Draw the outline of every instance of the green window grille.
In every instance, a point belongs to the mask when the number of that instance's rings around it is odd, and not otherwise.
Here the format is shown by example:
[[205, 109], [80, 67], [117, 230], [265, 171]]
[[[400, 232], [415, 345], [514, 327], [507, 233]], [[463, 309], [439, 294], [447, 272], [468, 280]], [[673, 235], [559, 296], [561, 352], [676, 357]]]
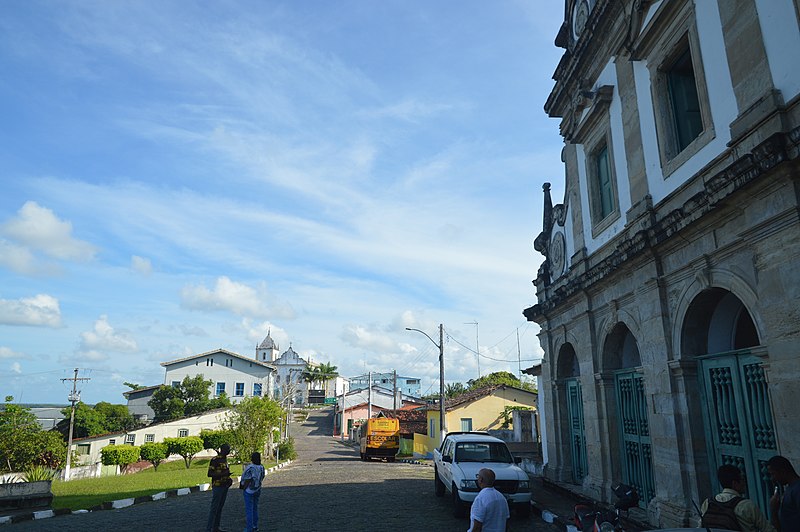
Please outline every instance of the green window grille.
[[581, 388], [580, 383], [578, 379], [569, 379], [565, 382], [566, 388], [568, 413], [569, 417], [570, 436], [570, 455], [571, 461], [573, 482], [579, 484], [588, 473], [585, 432], [584, 428], [583, 407]]
[[731, 354], [701, 358], [701, 388], [708, 453], [712, 460], [712, 471], [724, 463], [738, 466], [746, 477], [748, 485], [747, 491], [750, 498], [767, 514], [769, 507], [768, 501], [771, 494], [771, 482], [766, 469], [766, 461], [777, 452], [776, 438], [767, 382], [761, 359], [751, 355], [748, 349]]
[[655, 496], [655, 492], [652, 463], [652, 446], [650, 437], [644, 377], [641, 373], [625, 371], [615, 374], [615, 385], [617, 404], [617, 415], [620, 422], [621, 439], [623, 443], [622, 448], [623, 481], [636, 489], [640, 496], [640, 506], [645, 507], [650, 500]]

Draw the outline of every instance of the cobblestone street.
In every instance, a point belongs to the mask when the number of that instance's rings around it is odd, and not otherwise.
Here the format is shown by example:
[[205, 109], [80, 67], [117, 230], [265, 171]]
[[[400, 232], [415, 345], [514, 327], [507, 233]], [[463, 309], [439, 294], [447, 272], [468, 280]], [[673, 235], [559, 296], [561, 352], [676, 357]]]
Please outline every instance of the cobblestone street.
[[[327, 409], [313, 413], [305, 423], [291, 425], [299, 457], [293, 464], [266, 477], [260, 503], [260, 531], [360, 531], [367, 530], [463, 532], [468, 529], [468, 520], [452, 518], [449, 500], [433, 496], [433, 468], [415, 464], [372, 462], [360, 462], [357, 449], [331, 437], [331, 411]], [[211, 493], [206, 492], [136, 505], [124, 509], [101, 511], [80, 515], [69, 515], [5, 526], [8, 531], [49, 530], [64, 532], [124, 530], [147, 531], [199, 531], [204, 530]], [[231, 489], [225, 506], [221, 526], [228, 531], [242, 531], [245, 525], [242, 495], [237, 489]], [[525, 519], [511, 517], [508, 531], [552, 530], [536, 516]]]

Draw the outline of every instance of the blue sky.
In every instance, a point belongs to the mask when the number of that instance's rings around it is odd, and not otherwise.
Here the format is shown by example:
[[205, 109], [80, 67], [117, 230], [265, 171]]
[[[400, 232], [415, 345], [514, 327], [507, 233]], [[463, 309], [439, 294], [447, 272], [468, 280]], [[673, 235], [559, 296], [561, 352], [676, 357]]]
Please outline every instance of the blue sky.
[[536, 301], [532, 281], [541, 259], [531, 245], [541, 226], [542, 182], [553, 181], [555, 202], [562, 199], [559, 125], [542, 110], [561, 51], [552, 45], [563, 16], [563, 2], [545, 1], [245, 1], [45, 2], [13, 0], [0, 3], [0, 264], [0, 390], [22, 402], [64, 402], [73, 367], [92, 379], [81, 387], [84, 402], [123, 402], [124, 381], [148, 385], [164, 382], [161, 362], [222, 347], [250, 356], [269, 329], [279, 344], [317, 362], [332, 362], [344, 375], [393, 370], [422, 378], [423, 392], [438, 389], [438, 351], [428, 340], [404, 327], [421, 328], [434, 337], [439, 322], [446, 326], [446, 382], [464, 382], [479, 375], [475, 345], [480, 344], [480, 373], [526, 367], [541, 356], [535, 324], [527, 324], [520, 312]]

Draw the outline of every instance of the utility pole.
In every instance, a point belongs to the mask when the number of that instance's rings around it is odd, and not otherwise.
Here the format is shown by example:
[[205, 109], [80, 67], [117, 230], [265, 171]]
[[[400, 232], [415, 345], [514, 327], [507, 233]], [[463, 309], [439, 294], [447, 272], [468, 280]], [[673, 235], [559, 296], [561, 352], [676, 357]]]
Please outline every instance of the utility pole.
[[443, 324], [440, 323], [439, 328], [439, 343], [437, 344], [435, 340], [422, 330], [415, 328], [406, 327], [406, 330], [415, 331], [425, 335], [439, 350], [440, 376], [440, 395], [439, 399], [440, 407], [440, 442], [443, 441], [447, 429], [445, 415], [445, 384], [444, 361]]
[[518, 348], [518, 378], [521, 382], [522, 381], [521, 372], [521, 352], [520, 347], [519, 332], [519, 328], [517, 328], [516, 332]]
[[397, 405], [397, 374], [396, 370], [393, 370], [393, 414], [396, 419]]
[[372, 417], [372, 371], [368, 372], [368, 419]]
[[440, 436], [442, 443], [447, 429], [446, 423], [445, 400], [445, 383], [444, 360], [443, 326], [443, 324], [439, 324], [439, 348], [440, 354], [439, 358], [440, 364]]
[[71, 457], [71, 448], [73, 436], [75, 409], [76, 403], [80, 401], [80, 393], [77, 389], [77, 381], [89, 381], [89, 378], [78, 378], [79, 368], [74, 368], [74, 375], [72, 379], [66, 378], [61, 379], [63, 382], [68, 381], [72, 381], [72, 389], [67, 399], [71, 402], [71, 410], [69, 430], [67, 454], [64, 480], [68, 481], [70, 477]]

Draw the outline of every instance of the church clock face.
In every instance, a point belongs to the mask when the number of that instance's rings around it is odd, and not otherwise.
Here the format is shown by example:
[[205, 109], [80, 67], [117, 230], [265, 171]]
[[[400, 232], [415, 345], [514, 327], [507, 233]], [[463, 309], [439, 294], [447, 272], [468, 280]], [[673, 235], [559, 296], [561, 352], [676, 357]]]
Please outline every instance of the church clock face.
[[573, 9], [572, 19], [573, 23], [573, 29], [574, 39], [577, 40], [585, 26], [589, 15], [589, 8], [587, 0], [579, 0]]
[[558, 232], [554, 236], [550, 246], [549, 255], [552, 279], [555, 279], [561, 276], [564, 270], [565, 264], [565, 257], [566, 253], [564, 233]]

